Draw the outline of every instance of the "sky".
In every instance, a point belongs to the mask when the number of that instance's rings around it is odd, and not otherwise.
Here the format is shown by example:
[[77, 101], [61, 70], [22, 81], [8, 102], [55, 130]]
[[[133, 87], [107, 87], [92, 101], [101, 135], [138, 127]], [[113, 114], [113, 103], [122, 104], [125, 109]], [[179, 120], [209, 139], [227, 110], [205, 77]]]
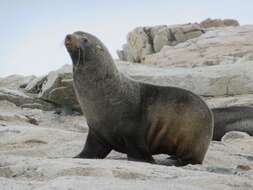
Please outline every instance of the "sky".
[[177, 1], [162, 0], [85, 0], [0, 0], [0, 78], [13, 74], [32, 75], [43, 75], [66, 64], [71, 64], [71, 61], [64, 46], [64, 39], [66, 35], [75, 31], [80, 30], [94, 34], [102, 40], [112, 53], [113, 57], [117, 58], [116, 52], [126, 41], [126, 36], [128, 32], [139, 26], [168, 25], [189, 23], [190, 22], [199, 22], [207, 18], [233, 18], [238, 20], [241, 25], [248, 24], [253, 24], [253, 0], [175, 0]]

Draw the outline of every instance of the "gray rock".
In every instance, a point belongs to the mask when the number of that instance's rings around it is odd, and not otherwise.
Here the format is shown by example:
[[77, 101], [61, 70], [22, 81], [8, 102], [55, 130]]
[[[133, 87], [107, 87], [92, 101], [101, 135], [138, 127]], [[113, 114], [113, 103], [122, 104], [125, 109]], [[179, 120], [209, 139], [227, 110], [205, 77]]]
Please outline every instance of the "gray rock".
[[204, 28], [220, 27], [235, 26], [239, 26], [239, 22], [237, 20], [231, 19], [223, 19], [225, 20], [219, 19], [211, 19], [209, 18], [205, 20], [200, 23], [200, 26]]
[[[174, 25], [170, 26], [162, 25], [150, 27], [138, 27], [136, 28], [128, 34], [127, 45], [123, 45], [128, 48], [124, 48], [118, 51], [118, 55], [120, 59], [125, 61], [146, 63], [150, 62], [155, 64], [157, 56], [151, 61], [149, 60], [149, 56], [160, 51], [163, 47], [168, 46], [172, 46], [172, 47], [176, 45], [198, 37], [205, 33], [205, 31], [215, 30], [222, 27], [223, 28], [229, 26], [239, 26], [238, 21], [231, 19], [226, 19], [222, 20], [218, 19], [213, 20], [211, 19], [207, 19], [199, 24], [197, 23], [193, 23], [178, 25]], [[208, 60], [206, 60], [209, 65], [213, 63]], [[202, 52], [200, 52], [200, 56], [202, 56]], [[148, 59], [148, 61], [145, 60]]]
[[72, 73], [72, 66], [70, 65], [66, 65], [61, 68], [55, 71], [50, 72], [46, 77], [42, 77], [41, 80], [37, 80], [32, 84], [27, 86], [30, 87], [31, 85], [31, 91], [33, 88], [35, 92], [39, 92], [38, 97], [39, 98], [46, 101], [54, 103], [56, 105], [61, 108], [66, 108], [70, 110], [76, 110], [80, 111], [79, 103], [78, 102], [73, 88]]
[[128, 49], [129, 53], [133, 59], [134, 62], [141, 62], [145, 55], [148, 55], [153, 53], [153, 48], [151, 42], [152, 40], [150, 34], [149, 35], [150, 28], [146, 27], [139, 27], [135, 29], [127, 35], [127, 39]]
[[[191, 67], [206, 66], [222, 64], [233, 64], [242, 59], [247, 60], [253, 60], [253, 42], [252, 38], [253, 32], [253, 26], [249, 25], [249, 26], [234, 27], [218, 28], [212, 30], [208, 30], [197, 38], [188, 39], [187, 41], [180, 43], [175, 46], [165, 46], [160, 52], [146, 56], [143, 63], [146, 64], [156, 65], [162, 67]], [[187, 38], [193, 37], [199, 35], [201, 31], [197, 31], [199, 32], [188, 33], [183, 36], [182, 34], [182, 39]]]
[[172, 41], [171, 43], [172, 39], [171, 32], [169, 28], [163, 28], [159, 30], [155, 35], [153, 39], [153, 43], [154, 49], [155, 52], [159, 52], [163, 47], [167, 45], [171, 45]]
[[43, 76], [33, 79], [30, 83], [29, 82], [25, 89], [26, 92], [36, 94], [41, 93], [42, 87], [45, 82], [46, 82], [47, 76]]
[[10, 76], [0, 79], [0, 89], [1, 87], [4, 88], [13, 89], [17, 89], [21, 87], [27, 87], [25, 86], [37, 77], [33, 76], [25, 76], [27, 77], [20, 75], [10, 75]]
[[18, 106], [25, 107], [27, 107], [28, 104], [30, 108], [34, 108], [45, 110], [51, 110], [55, 108], [53, 104], [49, 103], [32, 96], [30, 96], [19, 90], [16, 90], [4, 88], [0, 88], [0, 100], [6, 100], [13, 103]]
[[159, 68], [152, 66], [148, 66], [137, 64], [125, 64], [122, 62], [119, 63], [119, 68], [124, 72], [125, 72], [133, 78], [137, 80], [153, 83], [158, 85], [175, 86], [187, 89], [192, 91], [199, 95], [206, 96], [227, 96], [249, 94], [253, 94], [253, 86], [251, 85], [253, 82], [253, 61], [239, 61], [238, 63], [232, 64], [228, 67], [227, 65], [219, 65], [210, 67], [186, 68], [175, 68], [173, 69]]
[[247, 133], [235, 131], [232, 131], [227, 133], [222, 137], [222, 141], [224, 142], [228, 142], [229, 143], [230, 141], [234, 141], [236, 139], [248, 138], [249, 136]]
[[176, 42], [175, 43], [175, 44], [183, 42], [187, 40], [187, 37], [185, 35], [185, 33], [184, 33], [182, 28], [180, 27], [174, 27], [172, 28], [171, 29], [172, 34], [174, 37]]
[[[140, 162], [136, 162], [126, 161], [126, 156], [120, 153], [112, 152], [105, 160], [87, 159], [72, 159], [71, 157], [80, 151], [86, 137], [86, 133], [76, 132], [65, 129], [58, 129], [56, 124], [52, 129], [46, 126], [40, 126], [34, 127], [30, 125], [7, 123], [6, 127], [0, 127], [0, 162], [0, 189], [39, 189], [37, 190], [48, 189], [82, 189], [88, 186], [91, 189], [163, 189], [172, 188], [176, 190], [190, 189], [194, 190], [206, 189], [210, 190], [223, 189], [242, 189], [249, 190], [253, 188], [252, 175], [252, 160], [249, 159], [252, 154], [253, 137], [248, 137], [236, 139], [236, 142], [212, 142], [203, 165], [190, 165], [183, 167], [178, 167], [166, 165], [169, 161], [166, 156], [160, 155], [155, 156], [156, 161], [162, 161], [165, 165], [151, 164]], [[248, 170], [238, 169], [239, 166]]]
[[120, 60], [135, 62], [144, 62], [146, 56], [160, 51], [164, 46], [169, 46], [178, 44], [192, 38], [195, 38], [201, 35], [203, 32], [198, 24], [187, 24], [185, 25], [181, 25], [169, 26], [163, 25], [151, 27], [140, 27], [136, 28], [128, 34], [127, 40], [127, 44], [123, 45], [123, 50], [119, 50], [118, 53]]

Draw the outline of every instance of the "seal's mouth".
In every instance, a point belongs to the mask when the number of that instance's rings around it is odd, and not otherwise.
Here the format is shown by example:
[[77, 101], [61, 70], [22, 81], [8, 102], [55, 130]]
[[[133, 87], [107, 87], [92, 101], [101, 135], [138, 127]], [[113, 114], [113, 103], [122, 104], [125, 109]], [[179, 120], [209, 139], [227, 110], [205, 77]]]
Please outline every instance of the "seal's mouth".
[[65, 46], [71, 57], [74, 65], [79, 65], [81, 63], [82, 55], [83, 55], [82, 51], [83, 47], [82, 43], [81, 43], [79, 38], [73, 34], [70, 34], [66, 36], [65, 41]]
[[65, 41], [65, 46], [67, 50], [71, 53], [71, 52], [78, 51], [79, 48], [80, 50], [80, 43], [78, 38], [74, 35], [69, 34], [69, 35], [66, 36]]

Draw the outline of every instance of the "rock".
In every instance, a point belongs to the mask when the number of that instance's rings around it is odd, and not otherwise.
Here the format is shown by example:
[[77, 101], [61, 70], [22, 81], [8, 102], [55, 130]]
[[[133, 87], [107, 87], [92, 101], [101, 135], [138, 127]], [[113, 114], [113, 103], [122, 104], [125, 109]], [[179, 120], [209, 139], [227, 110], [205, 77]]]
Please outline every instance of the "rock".
[[134, 62], [144, 62], [146, 56], [160, 51], [164, 46], [169, 46], [178, 44], [187, 40], [193, 38], [200, 36], [203, 32], [203, 31], [198, 24], [187, 24], [183, 25], [168, 26], [164, 25], [151, 27], [140, 27], [136, 28], [128, 34], [127, 40], [127, 44], [123, 45], [123, 50], [118, 50], [117, 52], [120, 59], [121, 60], [129, 61]]
[[[163, 47], [167, 47], [167, 51], [169, 51], [171, 46], [171, 50], [177, 49], [179, 48], [173, 46], [183, 43], [184, 48], [190, 46], [188, 50], [199, 48], [200, 51], [197, 55], [201, 57], [203, 52], [205, 53], [205, 49], [200, 49], [201, 47], [197, 44], [195, 45], [193, 40], [186, 44], [188, 40], [197, 38], [201, 36], [206, 32], [212, 32], [214, 37], [206, 36], [207, 39], [216, 38], [217, 31], [224, 29], [226, 33], [228, 31], [223, 27], [232, 26], [239, 26], [239, 22], [235, 20], [231, 19], [223, 19], [225, 20], [217, 19], [207, 19], [200, 23], [193, 23], [178, 25], [174, 25], [168, 26], [164, 25], [149, 27], [138, 27], [136, 28], [128, 34], [127, 43], [123, 46], [123, 50], [118, 50], [118, 55], [120, 60], [133, 62], [146, 63], [156, 64], [157, 63], [156, 59], [160, 57], [155, 56], [154, 59], [150, 60], [151, 58], [154, 53], [159, 53]], [[174, 59], [170, 59], [165, 53], [166, 61], [171, 64], [175, 64]], [[213, 63], [212, 60], [206, 59], [206, 64], [215, 64], [216, 62]], [[173, 55], [178, 52], [174, 51], [169, 53]], [[230, 40], [232, 41], [236, 39], [227, 38], [228, 42]], [[237, 51], [245, 51], [242, 49], [238, 49], [237, 47]], [[212, 43], [208, 45], [212, 48]], [[164, 56], [164, 51], [160, 54]], [[222, 38], [226, 38], [225, 34]], [[244, 43], [240, 40], [241, 44]], [[192, 52], [193, 55], [196, 52]], [[247, 34], [250, 36], [252, 34]], [[183, 57], [185, 55], [180, 55]]]
[[10, 75], [10, 76], [3, 78], [0, 79], [0, 88], [17, 89], [21, 87], [27, 87], [25, 86], [37, 77], [34, 76], [29, 76], [25, 77], [20, 75]]
[[184, 33], [182, 28], [178, 27], [175, 27], [171, 29], [172, 34], [177, 42], [176, 44], [179, 43], [183, 42], [187, 40], [187, 38]]
[[[253, 26], [249, 25], [249, 26], [218, 28], [211, 30], [207, 31], [203, 34], [196, 38], [188, 39], [188, 40], [178, 44], [175, 46], [164, 46], [160, 52], [154, 54], [146, 55], [143, 63], [148, 64], [155, 65], [161, 67], [190, 67], [207, 66], [223, 64], [233, 64], [240, 60], [253, 60], [253, 42], [252, 38], [253, 32]], [[193, 35], [192, 37], [199, 35], [201, 31], [197, 31], [196, 34], [191, 32], [183, 36], [182, 32], [178, 32], [178, 39], [182, 41], [190, 37], [186, 35]]]
[[172, 41], [171, 31], [167, 28], [161, 28], [163, 29], [159, 29], [161, 30], [155, 34], [153, 41], [154, 50], [155, 52], [159, 52], [163, 47], [167, 45], [171, 45]]
[[203, 28], [221, 27], [234, 26], [239, 26], [239, 22], [237, 20], [231, 19], [223, 19], [225, 20], [217, 19], [211, 19], [209, 18], [205, 20], [200, 23], [200, 26]]
[[229, 96], [223, 96], [209, 97], [205, 97], [204, 100], [206, 101], [210, 108], [222, 107], [237, 106], [253, 106], [253, 94], [243, 94], [245, 95]]
[[[178, 167], [166, 165], [168, 161], [167, 156], [158, 155], [154, 157], [157, 161], [164, 160], [165, 165], [150, 164], [141, 162], [136, 162], [126, 161], [126, 156], [119, 153], [113, 152], [104, 160], [90, 159], [72, 159], [71, 157], [80, 151], [86, 134], [59, 129], [43, 127], [33, 127], [22, 125], [9, 125], [6, 127], [0, 127], [0, 132], [1, 136], [0, 141], [0, 178], [0, 189], [12, 188], [21, 189], [62, 189], [82, 189], [87, 186], [91, 189], [157, 189], [167, 189], [171, 187], [176, 190], [191, 189], [221, 189], [234, 187], [247, 190], [253, 187], [252, 177], [253, 171], [248, 169], [253, 167], [252, 161], [248, 155], [252, 155], [251, 149], [237, 149], [237, 147], [244, 147], [246, 142], [248, 147], [253, 147], [253, 137], [237, 139], [237, 143], [233, 145], [228, 142], [212, 142], [203, 165], [190, 165], [183, 167]], [[237, 165], [248, 166], [245, 170]]]
[[54, 105], [52, 104], [36, 98], [36, 97], [29, 96], [23, 92], [18, 90], [14, 90], [5, 88], [0, 88], [0, 100], [6, 100], [13, 103], [18, 106], [25, 107], [29, 105], [30, 108], [36, 108], [44, 110], [50, 110], [54, 109]]
[[120, 60], [126, 61], [127, 59], [125, 54], [123, 50], [117, 50], [117, 52], [116, 52]]
[[45, 82], [41, 85], [41, 80], [40, 80], [33, 86], [40, 86], [39, 91], [38, 97], [42, 99], [47, 101], [52, 102], [60, 107], [65, 108], [65, 107], [71, 110], [76, 110], [80, 111], [80, 107], [78, 102], [73, 88], [72, 73], [72, 66], [68, 65], [64, 66], [58, 70], [50, 72], [47, 76], [46, 79], [41, 79]]
[[128, 34], [127, 38], [128, 46], [128, 50], [127, 54], [130, 54], [133, 59], [134, 62], [141, 62], [144, 56], [153, 53], [153, 48], [152, 46], [149, 31], [150, 33], [150, 28], [146, 27], [138, 27]]
[[46, 82], [47, 78], [47, 76], [43, 76], [33, 79], [30, 83], [29, 82], [25, 89], [26, 92], [30, 93], [37, 94], [41, 93], [42, 87], [45, 82]]
[[247, 133], [235, 131], [232, 131], [227, 133], [222, 137], [222, 141], [225, 142], [230, 142], [236, 140], [234, 139], [248, 138], [249, 136]]
[[219, 65], [210, 67], [186, 68], [177, 68], [171, 69], [152, 67], [154, 66], [148, 66], [137, 64], [124, 64], [123, 62], [119, 62], [119, 69], [125, 72], [133, 78], [137, 80], [143, 81], [160, 85], [173, 86], [184, 88], [190, 90], [199, 95], [206, 96], [228, 96], [248, 94], [253, 94], [253, 88], [251, 84], [253, 83], [253, 61], [239, 61], [238, 63], [232, 64], [228, 67], [227, 65]]
[[189, 32], [185, 34], [185, 35], [188, 41], [188, 39], [196, 38], [203, 34], [203, 31], [191, 31], [193, 32]]

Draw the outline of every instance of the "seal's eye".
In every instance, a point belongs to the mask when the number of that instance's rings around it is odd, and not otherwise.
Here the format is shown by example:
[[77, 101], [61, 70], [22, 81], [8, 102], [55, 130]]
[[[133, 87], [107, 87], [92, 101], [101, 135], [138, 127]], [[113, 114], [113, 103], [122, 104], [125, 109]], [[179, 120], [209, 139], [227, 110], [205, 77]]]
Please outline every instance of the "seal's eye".
[[85, 43], [89, 42], [88, 41], [88, 39], [86, 38], [82, 38], [82, 41]]

